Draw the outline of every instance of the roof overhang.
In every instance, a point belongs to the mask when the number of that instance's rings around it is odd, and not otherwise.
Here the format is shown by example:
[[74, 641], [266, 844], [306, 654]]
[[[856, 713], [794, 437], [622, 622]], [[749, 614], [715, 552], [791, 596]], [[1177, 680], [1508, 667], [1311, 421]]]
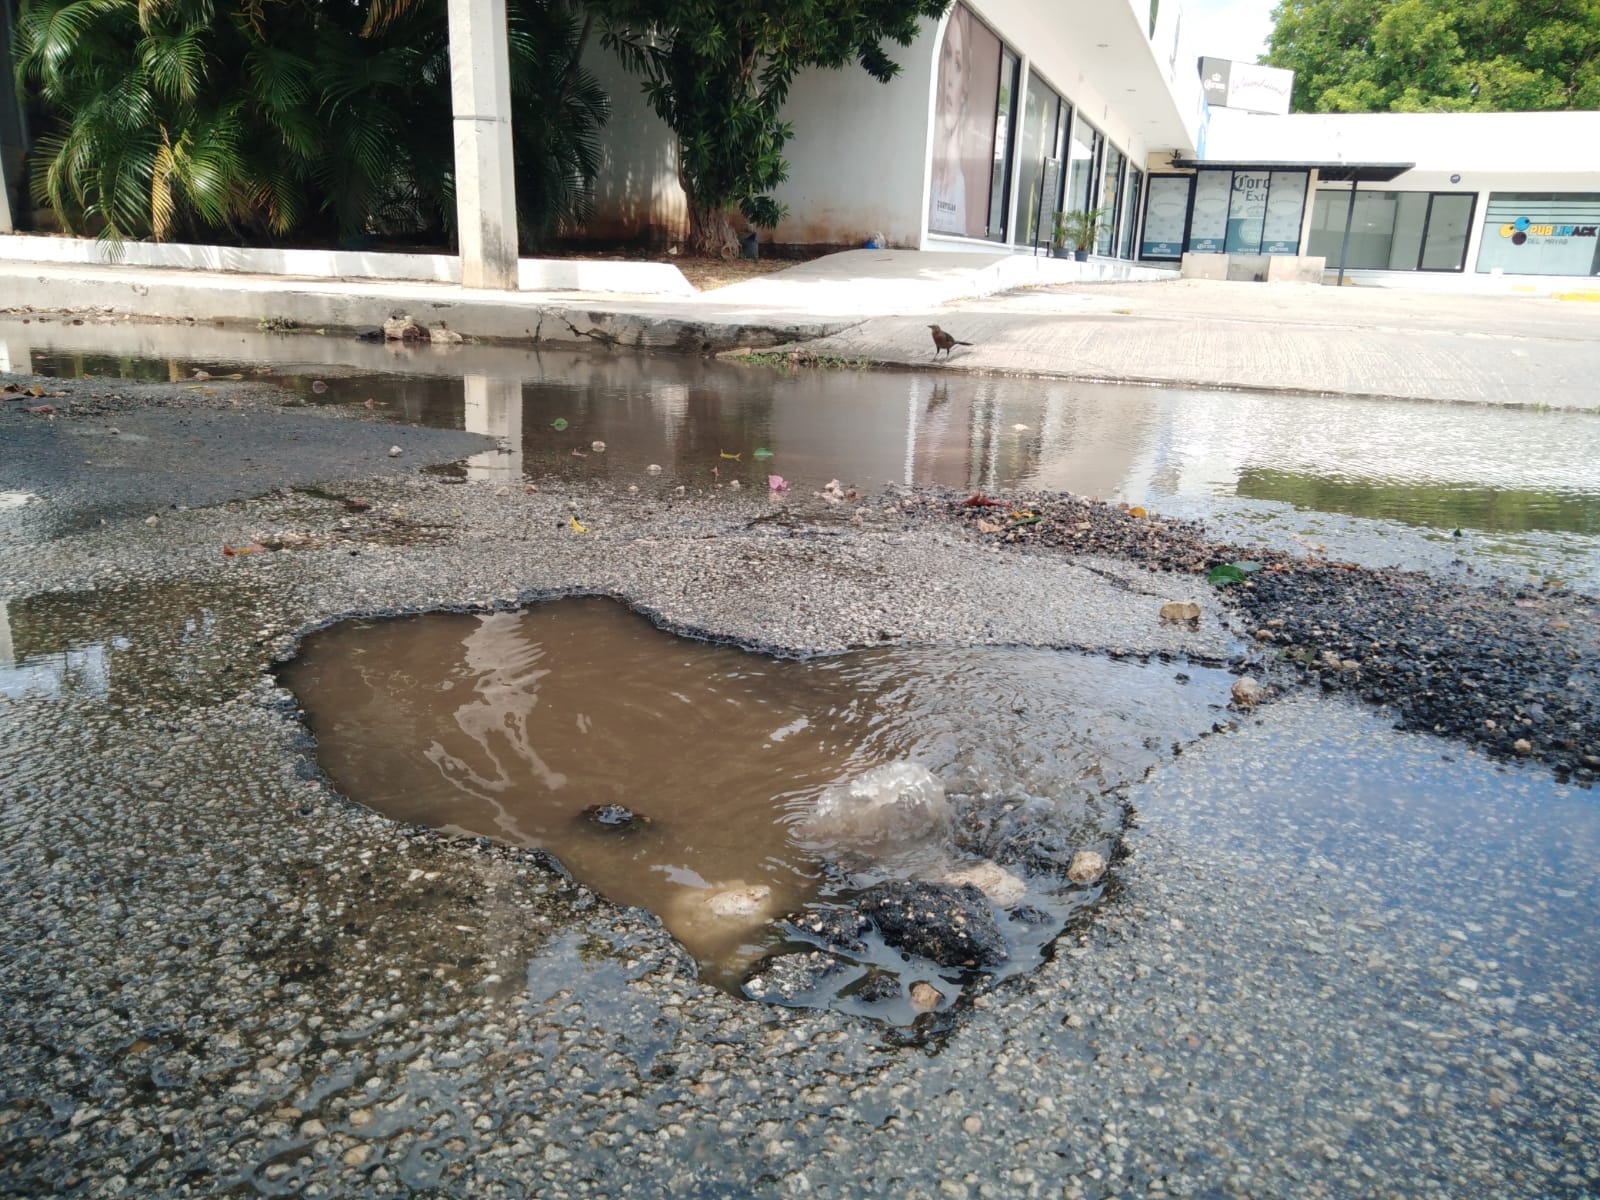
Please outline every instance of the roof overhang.
[[1321, 182], [1388, 182], [1417, 166], [1414, 162], [1400, 163], [1367, 163], [1300, 161], [1238, 161], [1181, 159], [1173, 158], [1173, 167], [1184, 169], [1268, 170], [1275, 171], [1316, 169]]

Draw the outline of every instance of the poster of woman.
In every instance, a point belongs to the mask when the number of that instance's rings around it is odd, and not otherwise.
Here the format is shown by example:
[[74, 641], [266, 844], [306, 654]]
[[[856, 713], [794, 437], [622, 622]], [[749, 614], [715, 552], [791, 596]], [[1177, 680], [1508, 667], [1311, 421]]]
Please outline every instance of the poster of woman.
[[986, 237], [999, 86], [1000, 40], [959, 3], [952, 9], [941, 48], [936, 102], [929, 223], [930, 232]]

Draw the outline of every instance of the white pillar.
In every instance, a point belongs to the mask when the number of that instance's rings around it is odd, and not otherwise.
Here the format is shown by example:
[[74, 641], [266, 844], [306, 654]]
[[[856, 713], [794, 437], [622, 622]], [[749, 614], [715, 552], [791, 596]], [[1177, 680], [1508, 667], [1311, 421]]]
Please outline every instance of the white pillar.
[[9, 196], [3, 172], [3, 157], [0, 157], [0, 234], [7, 234], [13, 232], [15, 228], [14, 221], [11, 211]]
[[517, 289], [517, 229], [514, 188], [506, 0], [449, 0], [448, 7], [454, 131], [456, 200], [462, 279], [465, 288]]
[[522, 414], [522, 381], [518, 378], [491, 377], [470, 372], [464, 378], [464, 426], [467, 431], [486, 434], [497, 439], [497, 448], [470, 456], [467, 460], [468, 478], [472, 480], [512, 484], [521, 482], [523, 475]]

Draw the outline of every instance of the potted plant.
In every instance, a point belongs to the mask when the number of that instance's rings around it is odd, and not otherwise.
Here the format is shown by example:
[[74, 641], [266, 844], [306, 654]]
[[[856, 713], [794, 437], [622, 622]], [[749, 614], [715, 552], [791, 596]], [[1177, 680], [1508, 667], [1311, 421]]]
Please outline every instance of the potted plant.
[[[1096, 240], [1099, 225], [1104, 216], [1104, 208], [1085, 209], [1054, 213], [1053, 241], [1056, 248], [1064, 252], [1069, 246], [1073, 251], [1073, 257], [1078, 261], [1085, 261]], [[1062, 252], [1059, 257], [1066, 257]]]

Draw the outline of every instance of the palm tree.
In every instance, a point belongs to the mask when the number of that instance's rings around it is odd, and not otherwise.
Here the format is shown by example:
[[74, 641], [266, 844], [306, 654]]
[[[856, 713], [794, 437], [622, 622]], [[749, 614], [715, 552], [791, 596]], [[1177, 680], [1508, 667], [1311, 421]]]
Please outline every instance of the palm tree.
[[[445, 0], [407, 0], [368, 7], [315, 0], [88, 0], [24, 0], [15, 40], [19, 74], [53, 119], [36, 144], [31, 166], [34, 191], [72, 232], [96, 230], [109, 239], [226, 236], [239, 241], [378, 234], [446, 241], [453, 232], [453, 161]], [[606, 98], [578, 61], [587, 31], [564, 0], [511, 0], [514, 129], [523, 238], [534, 243], [584, 215], [599, 160], [597, 133], [607, 114]]]

